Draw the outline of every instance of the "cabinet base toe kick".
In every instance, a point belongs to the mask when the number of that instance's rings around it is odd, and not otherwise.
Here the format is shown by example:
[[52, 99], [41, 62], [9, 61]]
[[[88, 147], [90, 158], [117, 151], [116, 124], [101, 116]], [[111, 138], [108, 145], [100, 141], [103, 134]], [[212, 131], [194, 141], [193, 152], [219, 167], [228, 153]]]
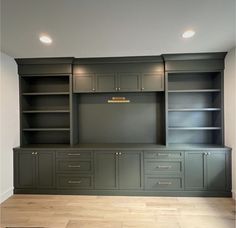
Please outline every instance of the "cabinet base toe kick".
[[14, 194], [45, 194], [66, 195], [93, 195], [122, 196], [157, 196], [178, 197], [232, 197], [232, 193], [230, 192], [222, 192], [200, 191], [146, 191], [124, 190], [90, 190], [92, 189], [87, 190], [63, 189], [14, 189]]

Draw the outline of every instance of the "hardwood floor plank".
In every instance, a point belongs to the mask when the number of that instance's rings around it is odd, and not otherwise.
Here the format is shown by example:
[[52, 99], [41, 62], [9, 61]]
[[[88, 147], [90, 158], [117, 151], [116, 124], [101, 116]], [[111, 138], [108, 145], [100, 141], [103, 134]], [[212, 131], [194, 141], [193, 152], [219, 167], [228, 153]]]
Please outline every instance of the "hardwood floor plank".
[[117, 196], [89, 196], [35, 195], [14, 195], [5, 202], [1, 204], [1, 228], [10, 227], [34, 227], [57, 228], [158, 228], [233, 228], [235, 224], [235, 201], [229, 198], [225, 198], [173, 197], [139, 197]]

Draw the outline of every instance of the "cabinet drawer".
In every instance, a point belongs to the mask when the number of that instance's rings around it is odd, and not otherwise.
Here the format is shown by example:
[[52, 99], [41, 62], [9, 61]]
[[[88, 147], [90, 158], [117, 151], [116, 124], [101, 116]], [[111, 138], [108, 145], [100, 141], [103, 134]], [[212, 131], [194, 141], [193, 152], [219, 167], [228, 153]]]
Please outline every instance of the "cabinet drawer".
[[152, 190], [175, 190], [182, 189], [183, 184], [182, 183], [182, 178], [178, 177], [163, 177], [149, 176], [145, 176], [145, 189]]
[[60, 190], [60, 188], [77, 189], [91, 189], [93, 186], [93, 180], [92, 176], [86, 175], [74, 175], [70, 174], [66, 175], [59, 174], [58, 176], [57, 174], [57, 186]]
[[149, 151], [145, 151], [144, 154], [144, 158], [157, 159], [182, 159], [183, 155], [183, 152], [179, 152], [163, 151], [151, 151], [153, 152]]
[[92, 155], [92, 151], [57, 151], [56, 156], [58, 158], [66, 158], [73, 159], [71, 158], [75, 159], [76, 158], [78, 160], [91, 160]]
[[91, 172], [92, 170], [92, 166], [91, 161], [86, 161], [64, 160], [57, 160], [56, 163], [56, 171], [59, 172], [63, 172], [67, 171], [72, 172]]
[[172, 172], [174, 173], [178, 173], [182, 172], [182, 162], [180, 161], [162, 161], [147, 159], [145, 159], [144, 164], [145, 175], [146, 174], [161, 173], [163, 174]]

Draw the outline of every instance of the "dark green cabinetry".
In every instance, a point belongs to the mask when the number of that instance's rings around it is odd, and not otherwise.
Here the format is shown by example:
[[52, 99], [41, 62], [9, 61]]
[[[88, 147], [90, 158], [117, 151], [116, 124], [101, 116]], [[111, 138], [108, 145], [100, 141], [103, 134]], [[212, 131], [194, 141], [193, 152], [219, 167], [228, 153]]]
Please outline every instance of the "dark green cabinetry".
[[140, 150], [123, 148], [117, 149], [110, 148], [110, 149], [95, 148], [87, 150], [74, 148], [57, 150], [59, 148], [45, 150], [43, 149], [37, 151], [32, 149], [16, 149], [14, 154], [15, 188], [15, 193], [40, 193], [50, 191], [53, 193], [60, 193], [65, 194], [69, 193], [104, 194], [124, 194], [147, 195], [167, 195], [171, 196], [180, 194], [186, 196], [231, 196], [230, 192], [231, 182], [230, 178], [231, 166], [230, 150], [225, 148], [216, 150], [212, 148], [207, 149], [189, 150], [164, 150], [160, 148], [145, 151], [145, 147]]
[[74, 76], [73, 85], [73, 92], [78, 93], [105, 92], [123, 92], [160, 91], [164, 91], [164, 67], [163, 60], [157, 56], [152, 58], [148, 57], [141, 58], [114, 58], [92, 59], [79, 59], [75, 60], [73, 67]]
[[75, 93], [80, 93], [103, 92], [128, 92], [163, 91], [164, 89], [164, 78], [163, 74], [159, 73], [147, 73], [143, 74], [137, 73], [120, 73], [114, 74], [116, 73], [105, 74], [99, 73], [101, 74], [74, 74], [74, 84], [73, 89]]
[[140, 151], [133, 151], [131, 152], [123, 151], [118, 153], [118, 160], [119, 166], [118, 164], [119, 169], [118, 173], [119, 181], [119, 189], [142, 189], [143, 185], [142, 175], [143, 171], [143, 165], [142, 152]]
[[94, 92], [96, 89], [96, 83], [94, 74], [78, 74], [73, 76], [73, 90], [79, 92]]
[[21, 144], [19, 148], [14, 149], [14, 181], [15, 193], [89, 194], [146, 195], [191, 196], [231, 196], [231, 160], [230, 149], [224, 146], [224, 79], [223, 74], [225, 53], [203, 53], [201, 54], [183, 54], [142, 57], [88, 58], [53, 58], [17, 59], [20, 85], [20, 128]]
[[100, 189], [117, 189], [118, 187], [118, 175], [117, 171], [118, 169], [117, 152], [112, 152], [106, 151], [108, 152], [95, 152], [94, 161], [95, 159], [95, 188]]
[[14, 156], [14, 165], [15, 169], [14, 170], [15, 178], [14, 182], [16, 188], [37, 188], [42, 189], [40, 188], [50, 189], [55, 187], [55, 156], [54, 152], [50, 151], [42, 151], [38, 152], [34, 150], [30, 151], [15, 151]]
[[142, 189], [142, 152], [133, 152], [135, 151], [129, 152], [125, 151], [119, 152], [108, 151], [106, 152], [95, 152], [95, 188], [102, 189]]
[[227, 161], [228, 159], [229, 153], [220, 151], [214, 151], [210, 152], [208, 151], [204, 152], [194, 151], [190, 151], [185, 153], [185, 186], [187, 190], [202, 190], [221, 191], [225, 191], [227, 188], [227, 173], [229, 173], [230, 165]]

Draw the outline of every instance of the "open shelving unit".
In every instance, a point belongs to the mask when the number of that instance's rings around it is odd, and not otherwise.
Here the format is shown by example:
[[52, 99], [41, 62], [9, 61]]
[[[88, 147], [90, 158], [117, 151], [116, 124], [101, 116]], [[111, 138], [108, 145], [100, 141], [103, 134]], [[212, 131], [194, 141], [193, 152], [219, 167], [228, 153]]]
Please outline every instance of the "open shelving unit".
[[37, 75], [31, 74], [33, 75], [21, 75], [20, 79], [21, 83], [21, 128], [22, 134], [21, 141], [22, 145], [55, 143], [62, 144], [70, 144], [70, 133], [71, 129], [70, 118], [70, 89], [71, 75], [67, 74], [63, 75], [59, 74], [49, 74]]
[[167, 108], [167, 132], [168, 136], [167, 144], [223, 144], [222, 132], [223, 128], [222, 113], [222, 95], [221, 91], [222, 81], [222, 72], [185, 72], [181, 73], [177, 72], [169, 72], [167, 78]]

